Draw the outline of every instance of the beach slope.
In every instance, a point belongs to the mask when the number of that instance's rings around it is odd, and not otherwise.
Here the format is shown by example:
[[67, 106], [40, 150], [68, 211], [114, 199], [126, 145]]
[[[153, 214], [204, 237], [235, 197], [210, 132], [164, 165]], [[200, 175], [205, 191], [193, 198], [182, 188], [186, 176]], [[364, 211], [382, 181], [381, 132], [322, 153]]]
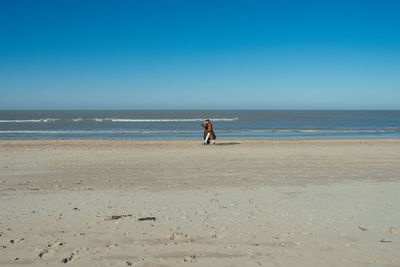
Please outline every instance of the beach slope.
[[400, 266], [400, 139], [326, 139], [318, 140], [219, 140], [217, 145], [203, 146], [200, 141], [180, 140], [169, 141], [109, 140], [0, 140], [0, 264], [26, 264], [35, 265], [67, 263], [78, 266], [114, 265], [119, 266], [387, 266]]

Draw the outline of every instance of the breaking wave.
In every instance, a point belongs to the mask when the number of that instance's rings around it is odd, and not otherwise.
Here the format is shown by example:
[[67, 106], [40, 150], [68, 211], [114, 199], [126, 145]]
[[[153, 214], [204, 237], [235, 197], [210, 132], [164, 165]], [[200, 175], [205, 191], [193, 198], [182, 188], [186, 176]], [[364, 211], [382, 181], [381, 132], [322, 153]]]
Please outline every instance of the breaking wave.
[[[203, 119], [196, 118], [190, 119], [130, 119], [108, 118], [100, 118], [86, 119], [82, 118], [70, 119], [58, 119], [48, 118], [46, 119], [41, 119], [19, 120], [0, 120], [0, 123], [36, 123], [59, 122], [201, 122], [205, 120]], [[213, 118], [215, 119], [210, 119], [211, 121], [224, 122], [236, 121], [240, 118]]]

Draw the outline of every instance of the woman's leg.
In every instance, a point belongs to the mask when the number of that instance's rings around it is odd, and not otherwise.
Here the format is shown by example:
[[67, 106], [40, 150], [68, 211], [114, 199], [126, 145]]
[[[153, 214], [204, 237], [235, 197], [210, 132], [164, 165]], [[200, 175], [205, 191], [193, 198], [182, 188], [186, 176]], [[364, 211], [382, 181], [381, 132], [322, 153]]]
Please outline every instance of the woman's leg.
[[210, 138], [210, 133], [208, 133], [204, 141], [204, 144], [208, 144], [209, 136]]

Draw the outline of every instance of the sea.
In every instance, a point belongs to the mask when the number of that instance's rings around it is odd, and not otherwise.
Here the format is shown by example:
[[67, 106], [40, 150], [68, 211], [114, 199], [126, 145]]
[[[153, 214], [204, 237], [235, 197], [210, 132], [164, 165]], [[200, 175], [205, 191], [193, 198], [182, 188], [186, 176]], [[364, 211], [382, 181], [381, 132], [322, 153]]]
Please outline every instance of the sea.
[[135, 139], [144, 140], [203, 139], [203, 129], [200, 124], [206, 119], [211, 119], [217, 140], [226, 139], [298, 139], [321, 138], [400, 138], [400, 110], [348, 110], [344, 111], [334, 110], [174, 110], [36, 110], [32, 111], [24, 110], [0, 110], [0, 139]]

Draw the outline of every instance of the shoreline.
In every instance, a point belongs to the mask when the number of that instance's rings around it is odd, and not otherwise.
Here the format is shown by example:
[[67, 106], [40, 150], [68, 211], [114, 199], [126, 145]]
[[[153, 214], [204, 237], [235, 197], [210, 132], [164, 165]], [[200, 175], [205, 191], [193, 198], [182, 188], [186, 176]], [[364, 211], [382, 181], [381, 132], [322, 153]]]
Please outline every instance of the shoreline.
[[[0, 139], [0, 142], [17, 141], [44, 141], [42, 142], [49, 141], [89, 141], [87, 142], [96, 141], [102, 141], [106, 142], [109, 141], [113, 142], [124, 141], [133, 141], [160, 142], [177, 141], [184, 142], [188, 141], [189, 142], [202, 142], [204, 141], [200, 138], [196, 139]], [[223, 139], [216, 139], [223, 142], [230, 141], [305, 141], [309, 140], [312, 141], [335, 140], [339, 141], [352, 140], [372, 140], [370, 141], [379, 140], [400, 140], [400, 138], [287, 138], [283, 139], [269, 138], [227, 138]]]

